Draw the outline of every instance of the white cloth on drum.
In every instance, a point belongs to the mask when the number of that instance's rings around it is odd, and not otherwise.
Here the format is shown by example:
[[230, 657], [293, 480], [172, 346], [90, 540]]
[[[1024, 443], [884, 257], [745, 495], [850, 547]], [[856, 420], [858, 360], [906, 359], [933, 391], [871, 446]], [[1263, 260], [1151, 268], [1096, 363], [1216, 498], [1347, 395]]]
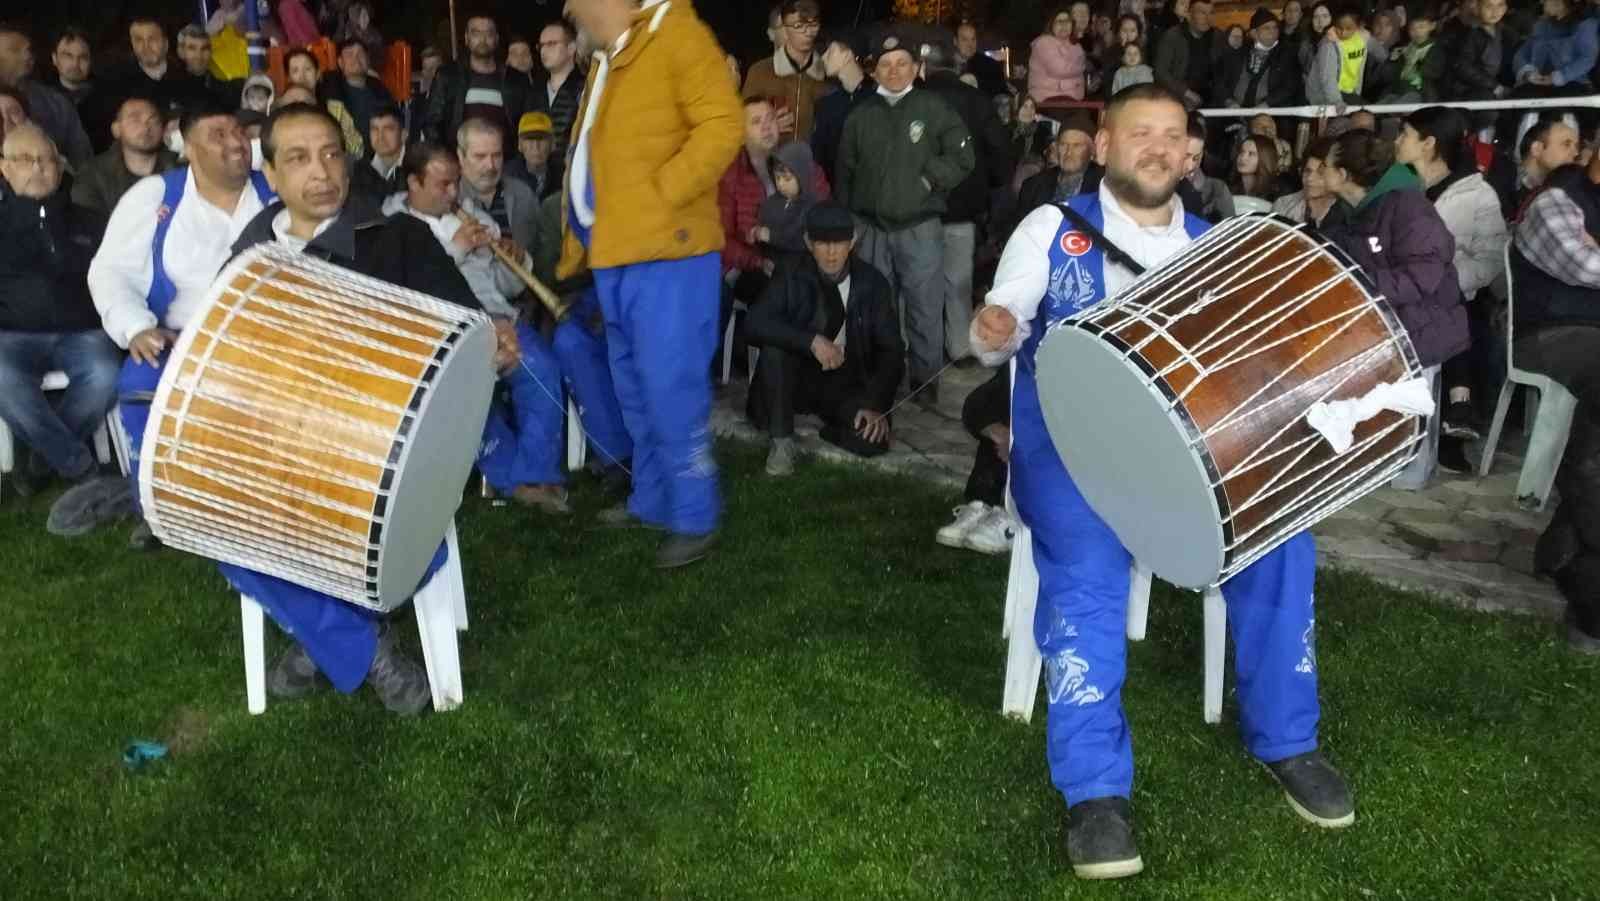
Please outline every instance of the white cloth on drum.
[[[1039, 206], [1022, 220], [1006, 245], [985, 303], [1006, 308], [1018, 321], [1014, 338], [1003, 351], [981, 352], [975, 340], [972, 349], [986, 367], [998, 365], [1017, 351], [1031, 334], [1031, 324], [1050, 283], [1049, 249], [1061, 226], [1064, 215], [1057, 204]], [[1102, 183], [1098, 193], [1104, 214], [1103, 235], [1147, 268], [1157, 265], [1190, 244], [1182, 204], [1175, 196], [1171, 201], [1172, 215], [1169, 224], [1145, 228], [1128, 217], [1108, 188]], [[1106, 258], [1103, 276], [1107, 296], [1113, 296], [1135, 279], [1132, 272]]]
[[152, 250], [166, 185], [158, 174], [143, 178], [125, 193], [115, 207], [88, 274], [88, 284], [107, 334], [124, 349], [135, 334], [158, 325], [180, 331], [204, 302], [213, 280], [230, 256], [232, 243], [263, 207], [256, 191], [246, 183], [233, 211], [222, 210], [204, 199], [195, 185], [190, 172], [182, 200], [171, 213], [163, 266], [177, 291], [163, 323], [159, 323], [147, 304], [153, 278]]
[[1356, 426], [1386, 411], [1422, 416], [1432, 415], [1435, 407], [1431, 381], [1427, 378], [1413, 378], [1397, 383], [1381, 383], [1362, 397], [1314, 404], [1306, 414], [1306, 422], [1325, 438], [1336, 453], [1344, 453], [1352, 446]]

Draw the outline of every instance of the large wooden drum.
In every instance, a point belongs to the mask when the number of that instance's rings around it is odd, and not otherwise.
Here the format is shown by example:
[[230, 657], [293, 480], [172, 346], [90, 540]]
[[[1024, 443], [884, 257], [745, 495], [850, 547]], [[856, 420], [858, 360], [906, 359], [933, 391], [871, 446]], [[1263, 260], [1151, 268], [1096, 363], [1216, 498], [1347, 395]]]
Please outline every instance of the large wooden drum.
[[169, 546], [264, 572], [365, 607], [389, 611], [412, 595], [452, 521], [479, 445], [493, 386], [494, 329], [480, 313], [366, 277], [276, 245], [263, 245], [236, 258], [219, 276], [205, 305], [177, 340], [156, 393], [142, 446], [139, 485], [145, 516], [155, 535]]
[[1356, 426], [1353, 444], [1341, 454], [1305, 420], [1314, 404], [1364, 397], [1378, 385], [1403, 383], [1423, 374], [1410, 339], [1392, 311], [1348, 258], [1315, 233], [1274, 216], [1250, 215], [1226, 221], [1110, 299], [1057, 324], [1042, 340], [1036, 360], [1040, 402], [1052, 440], [1083, 496], [1139, 561], [1173, 584], [1197, 589], [1223, 582], [1281, 543], [1389, 480], [1415, 456], [1425, 420], [1386, 410]]

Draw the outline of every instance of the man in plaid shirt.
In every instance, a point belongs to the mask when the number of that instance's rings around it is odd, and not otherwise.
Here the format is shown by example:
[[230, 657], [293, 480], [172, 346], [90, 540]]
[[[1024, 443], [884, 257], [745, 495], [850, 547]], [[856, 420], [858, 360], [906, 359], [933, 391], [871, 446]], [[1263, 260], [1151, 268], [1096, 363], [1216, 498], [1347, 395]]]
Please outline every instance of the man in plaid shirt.
[[1532, 199], [1516, 229], [1511, 259], [1516, 367], [1547, 375], [1570, 390], [1579, 400], [1558, 481], [1562, 502], [1536, 549], [1537, 570], [1553, 575], [1568, 600], [1567, 635], [1570, 646], [1583, 653], [1600, 654], [1600, 242], [1600, 159], [1594, 159], [1586, 169], [1571, 164], [1551, 172], [1543, 189]]

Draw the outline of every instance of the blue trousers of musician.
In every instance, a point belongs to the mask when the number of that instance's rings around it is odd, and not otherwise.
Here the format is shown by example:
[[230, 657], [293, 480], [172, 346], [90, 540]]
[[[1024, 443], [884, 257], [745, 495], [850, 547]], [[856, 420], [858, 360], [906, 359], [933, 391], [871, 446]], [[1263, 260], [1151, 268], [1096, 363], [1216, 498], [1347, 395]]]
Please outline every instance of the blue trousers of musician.
[[634, 443], [632, 490], [627, 509], [641, 520], [683, 535], [705, 535], [717, 529], [722, 505], [708, 427], [711, 405], [710, 362], [718, 342], [720, 254], [713, 253], [687, 259], [658, 261], [594, 270], [595, 284], [605, 318], [611, 371], [625, 426]]
[[[1048, 701], [1047, 758], [1053, 782], [1070, 804], [1099, 797], [1131, 797], [1133, 770], [1132, 742], [1120, 695], [1126, 673], [1126, 625], [1131, 555], [1078, 491], [1045, 431], [1032, 378], [1018, 373], [1013, 417], [1016, 443], [1011, 455], [1012, 493], [1023, 520], [1032, 531], [1032, 549], [1040, 583], [1033, 630], [1043, 661]], [[1271, 762], [1316, 749], [1319, 714], [1313, 635], [1314, 542], [1308, 532], [1299, 534], [1222, 585], [1234, 648], [1242, 737], [1248, 751], [1262, 762]]]
[[[376, 651], [380, 614], [310, 589], [233, 564], [219, 563], [219, 569], [234, 589], [256, 600], [282, 629], [301, 644], [321, 672], [342, 692], [352, 692], [364, 682]], [[137, 363], [130, 358], [124, 365], [119, 382], [120, 414], [130, 442], [130, 472], [137, 498], [137, 453], [149, 418], [150, 404], [143, 398], [156, 389], [163, 368]], [[447, 560], [447, 546], [441, 544], [420, 584], [425, 584]]]
[[584, 293], [567, 317], [553, 332], [552, 346], [566, 383], [577, 403], [581, 423], [588, 443], [594, 448], [597, 458], [608, 466], [619, 465], [633, 456], [633, 443], [626, 428], [612, 377], [606, 339], [590, 330], [588, 323], [599, 311], [599, 300], [591, 290]]
[[560, 364], [551, 349], [531, 326], [520, 324], [516, 327], [522, 365], [512, 367], [500, 378], [509, 390], [510, 403], [496, 400], [486, 421], [477, 466], [494, 490], [507, 495], [519, 485], [559, 484], [564, 481], [561, 459], [564, 408]]

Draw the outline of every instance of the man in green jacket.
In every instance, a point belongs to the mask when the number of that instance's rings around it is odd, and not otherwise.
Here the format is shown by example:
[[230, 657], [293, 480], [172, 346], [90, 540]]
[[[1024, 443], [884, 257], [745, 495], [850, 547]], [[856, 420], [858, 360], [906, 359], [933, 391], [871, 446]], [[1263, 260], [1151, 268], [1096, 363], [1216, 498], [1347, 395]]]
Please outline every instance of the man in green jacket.
[[109, 217], [121, 196], [142, 177], [161, 174], [180, 162], [174, 153], [163, 146], [164, 124], [160, 110], [152, 100], [141, 96], [123, 99], [111, 127], [113, 145], [81, 168], [72, 189], [72, 201]]
[[[948, 192], [961, 183], [976, 164], [971, 135], [958, 114], [937, 94], [914, 86], [919, 61], [913, 44], [891, 32], [881, 43], [875, 72], [877, 93], [859, 102], [846, 121], [837, 164], [836, 196], [864, 222], [857, 253], [889, 278], [899, 297], [910, 360], [909, 373], [913, 390], [935, 379], [942, 367], [945, 344], [943, 306], [943, 234], [941, 222]], [[927, 407], [937, 403], [939, 386], [935, 381], [916, 397]]]

